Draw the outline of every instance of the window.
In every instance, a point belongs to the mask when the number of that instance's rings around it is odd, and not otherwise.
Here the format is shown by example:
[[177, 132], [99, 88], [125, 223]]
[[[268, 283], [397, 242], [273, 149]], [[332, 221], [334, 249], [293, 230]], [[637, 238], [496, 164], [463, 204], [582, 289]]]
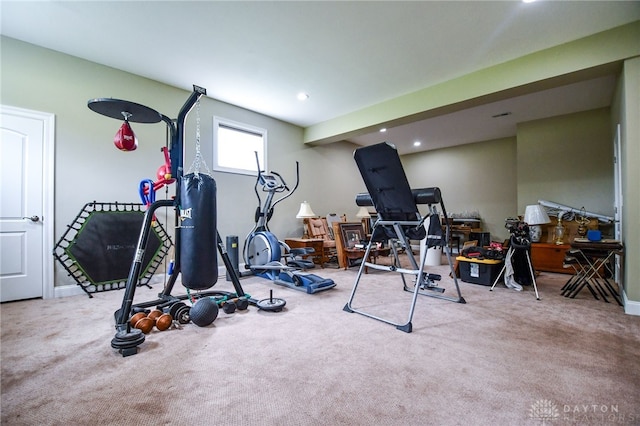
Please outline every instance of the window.
[[213, 148], [213, 168], [217, 171], [252, 175], [257, 177], [256, 151], [258, 156], [258, 160], [262, 169], [266, 171], [266, 156], [267, 130], [214, 116], [213, 121], [213, 137], [214, 141]]

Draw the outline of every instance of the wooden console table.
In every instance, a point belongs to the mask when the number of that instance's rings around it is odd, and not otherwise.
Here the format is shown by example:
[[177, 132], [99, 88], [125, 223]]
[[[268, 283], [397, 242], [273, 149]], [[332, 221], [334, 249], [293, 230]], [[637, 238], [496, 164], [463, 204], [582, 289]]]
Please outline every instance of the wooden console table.
[[563, 265], [566, 252], [572, 247], [568, 244], [563, 244], [559, 245], [552, 243], [531, 243], [531, 259], [534, 270], [539, 271], [551, 272], [569, 274], [573, 274], [574, 270], [571, 268], [564, 268]]

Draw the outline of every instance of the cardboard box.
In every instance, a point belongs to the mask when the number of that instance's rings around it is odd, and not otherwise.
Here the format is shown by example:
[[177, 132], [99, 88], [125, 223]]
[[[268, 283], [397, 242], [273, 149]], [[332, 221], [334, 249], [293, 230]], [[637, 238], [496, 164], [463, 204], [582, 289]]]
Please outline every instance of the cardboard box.
[[460, 277], [462, 281], [477, 284], [488, 286], [491, 286], [500, 273], [504, 262], [501, 260], [468, 258], [463, 256], [459, 256], [455, 259], [458, 261]]

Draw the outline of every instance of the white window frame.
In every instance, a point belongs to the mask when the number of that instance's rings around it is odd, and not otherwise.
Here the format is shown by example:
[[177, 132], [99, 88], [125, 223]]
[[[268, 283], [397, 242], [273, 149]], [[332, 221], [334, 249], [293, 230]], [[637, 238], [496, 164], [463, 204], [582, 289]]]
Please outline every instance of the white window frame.
[[218, 116], [213, 116], [213, 167], [214, 171], [247, 175], [257, 176], [258, 172], [253, 148], [245, 154], [250, 157], [251, 168], [238, 168], [225, 166], [219, 164], [219, 145], [226, 142], [219, 139], [219, 130], [221, 127], [242, 132], [256, 135], [262, 137], [262, 155], [259, 155], [260, 166], [262, 170], [267, 170], [267, 130], [256, 126], [238, 122]]

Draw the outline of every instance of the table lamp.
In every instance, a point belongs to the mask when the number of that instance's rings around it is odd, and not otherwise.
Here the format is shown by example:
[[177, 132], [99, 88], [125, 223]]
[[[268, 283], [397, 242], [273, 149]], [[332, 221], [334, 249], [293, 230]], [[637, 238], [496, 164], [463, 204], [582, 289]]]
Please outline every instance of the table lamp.
[[370, 233], [369, 219], [372, 217], [371, 216], [366, 207], [362, 206], [361, 206], [356, 214], [357, 218], [361, 219], [362, 225], [366, 235]]
[[557, 217], [557, 223], [553, 230], [553, 242], [557, 245], [562, 245], [564, 242], [565, 228], [562, 223], [562, 218], [565, 212], [560, 212]]
[[305, 201], [303, 201], [300, 206], [300, 208], [296, 216], [299, 219], [303, 219], [303, 239], [309, 239], [308, 230], [308, 219], [311, 218], [316, 217], [315, 213], [313, 212], [309, 203]]
[[539, 242], [542, 234], [542, 229], [540, 225], [550, 223], [550, 220], [543, 206], [538, 204], [534, 205], [528, 205], [525, 210], [524, 221], [529, 227], [530, 238], [531, 242]]

